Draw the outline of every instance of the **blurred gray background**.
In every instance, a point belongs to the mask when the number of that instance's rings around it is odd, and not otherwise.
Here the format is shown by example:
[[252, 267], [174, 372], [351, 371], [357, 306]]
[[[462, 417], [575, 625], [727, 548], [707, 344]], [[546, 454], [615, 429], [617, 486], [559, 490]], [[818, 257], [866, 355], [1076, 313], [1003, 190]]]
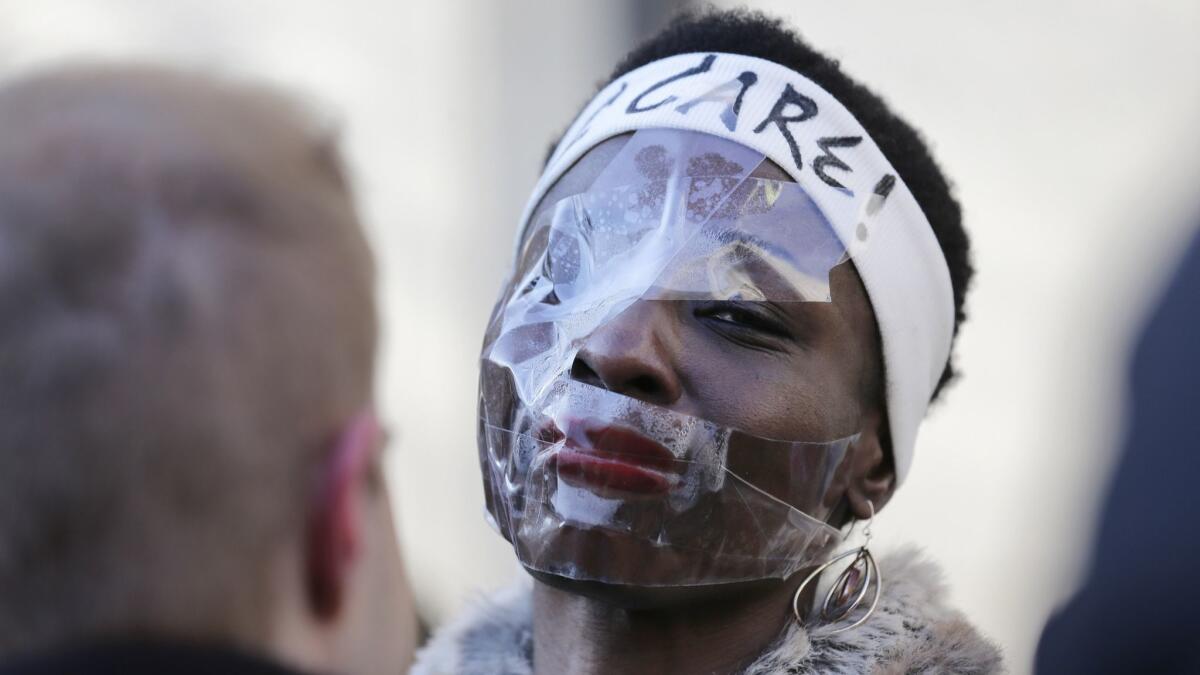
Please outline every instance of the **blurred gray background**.
[[[978, 275], [958, 353], [964, 377], [932, 414], [920, 437], [913, 475], [876, 524], [882, 548], [915, 541], [944, 564], [955, 600], [1007, 651], [1014, 673], [1028, 672], [1041, 623], [1076, 585], [1121, 428], [1122, 359], [1133, 332], [1187, 236], [1183, 226], [1200, 199], [1200, 4], [1193, 0], [960, 2], [955, 0], [916, 0], [902, 3], [759, 0], [748, 4], [781, 15], [922, 130], [957, 187], [975, 245]], [[685, 2], [548, 0], [410, 2], [190, 0], [0, 0], [0, 78], [65, 60], [133, 58], [183, 64], [268, 80], [305, 93], [341, 125], [365, 218], [381, 261], [385, 330], [380, 405], [400, 437], [389, 470], [398, 498], [400, 533], [424, 617], [439, 622], [480, 592], [511, 582], [519, 573], [507, 546], [483, 521], [474, 435], [476, 362], [482, 331], [505, 269], [518, 214], [548, 146], [625, 51], [660, 27]]]

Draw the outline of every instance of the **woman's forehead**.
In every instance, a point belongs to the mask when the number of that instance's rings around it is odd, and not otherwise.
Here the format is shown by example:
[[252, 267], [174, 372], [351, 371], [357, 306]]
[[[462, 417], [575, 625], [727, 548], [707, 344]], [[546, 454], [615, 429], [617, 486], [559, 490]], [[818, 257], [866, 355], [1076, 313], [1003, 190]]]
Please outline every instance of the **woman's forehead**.
[[[605, 169], [620, 152], [633, 136], [635, 132], [628, 132], [607, 139], [588, 150], [547, 190], [527, 223], [531, 224], [537, 222], [545, 210], [566, 197], [586, 192]], [[765, 158], [747, 177], [792, 182], [792, 178], [776, 163]], [[527, 226], [521, 234], [522, 244], [533, 228]]]

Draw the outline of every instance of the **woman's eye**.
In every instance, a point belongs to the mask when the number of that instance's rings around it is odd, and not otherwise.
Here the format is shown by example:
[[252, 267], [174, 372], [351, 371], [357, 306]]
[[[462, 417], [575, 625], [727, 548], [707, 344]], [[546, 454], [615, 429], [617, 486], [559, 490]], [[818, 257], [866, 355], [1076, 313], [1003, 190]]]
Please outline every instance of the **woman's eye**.
[[696, 314], [702, 318], [719, 323], [724, 327], [746, 332], [751, 332], [776, 338], [791, 338], [791, 333], [785, 323], [764, 307], [756, 307], [747, 303], [714, 302], [699, 308]]

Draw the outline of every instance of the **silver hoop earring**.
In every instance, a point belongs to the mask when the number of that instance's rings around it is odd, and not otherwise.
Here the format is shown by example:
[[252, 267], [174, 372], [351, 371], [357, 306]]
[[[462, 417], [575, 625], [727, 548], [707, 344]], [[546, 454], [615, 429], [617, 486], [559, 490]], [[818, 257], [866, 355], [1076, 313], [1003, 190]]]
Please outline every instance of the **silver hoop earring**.
[[828, 634], [834, 634], [850, 630], [862, 625], [871, 617], [878, 605], [882, 586], [882, 578], [875, 560], [869, 549], [875, 512], [873, 503], [869, 501], [870, 517], [863, 532], [865, 540], [861, 546], [836, 556], [810, 573], [798, 587], [793, 599], [793, 610], [797, 623], [805, 624], [800, 608], [800, 599], [806, 588], [826, 570], [843, 559], [854, 557], [849, 565], [835, 580], [826, 594], [817, 616], [822, 623], [830, 624], [845, 620], [862, 607], [869, 593], [871, 597], [869, 606], [864, 614], [850, 625], [831, 630]]

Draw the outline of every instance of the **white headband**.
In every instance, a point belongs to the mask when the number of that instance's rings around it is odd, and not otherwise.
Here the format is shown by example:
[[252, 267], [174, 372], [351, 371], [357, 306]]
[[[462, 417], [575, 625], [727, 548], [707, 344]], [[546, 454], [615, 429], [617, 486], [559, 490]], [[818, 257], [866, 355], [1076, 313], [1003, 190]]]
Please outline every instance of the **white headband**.
[[588, 150], [608, 138], [638, 129], [671, 128], [699, 131], [726, 138], [760, 152], [784, 169], [818, 205], [851, 255], [872, 303], [882, 340], [890, 430], [898, 482], [904, 479], [911, 465], [918, 428], [949, 357], [954, 328], [954, 304], [948, 268], [936, 238], [915, 199], [865, 130], [837, 100], [808, 78], [772, 62], [752, 57], [720, 53], [672, 56], [640, 67], [607, 86], [588, 104], [563, 137], [529, 199], [520, 223], [522, 231], [548, 189]]

